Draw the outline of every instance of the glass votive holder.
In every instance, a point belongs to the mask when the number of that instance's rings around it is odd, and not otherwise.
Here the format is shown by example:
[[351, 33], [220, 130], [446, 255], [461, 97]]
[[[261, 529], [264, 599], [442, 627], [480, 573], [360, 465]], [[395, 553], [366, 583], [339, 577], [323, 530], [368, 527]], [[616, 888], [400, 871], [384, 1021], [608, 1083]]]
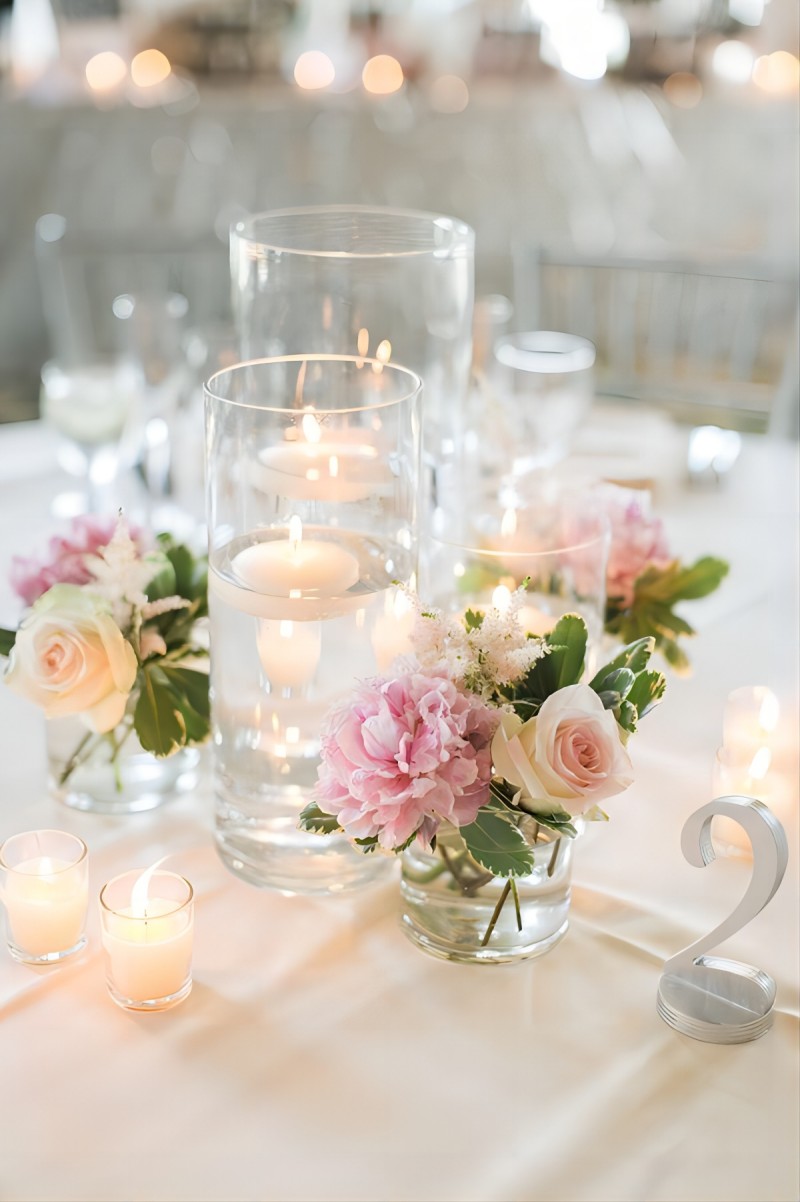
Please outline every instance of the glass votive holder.
[[570, 334], [552, 331], [534, 331], [507, 335], [496, 342], [494, 353], [496, 363], [495, 382], [500, 408], [507, 426], [513, 432], [515, 452], [508, 470], [513, 475], [555, 464], [567, 455], [574, 434], [592, 404], [594, 387], [593, 370], [596, 354], [594, 345], [586, 339]]
[[732, 749], [742, 758], [753, 755], [759, 748], [772, 746], [775, 738], [780, 716], [780, 706], [776, 696], [767, 686], [745, 686], [730, 692], [726, 702], [723, 720], [723, 744], [725, 748]]
[[175, 1006], [187, 997], [192, 987], [191, 965], [193, 940], [193, 888], [186, 879], [171, 872], [156, 869], [143, 872], [130, 871], [114, 878], [103, 887], [100, 894], [101, 926], [108, 990], [113, 1000], [124, 1009], [156, 1012]]
[[55, 829], [20, 833], [7, 839], [0, 849], [0, 892], [6, 911], [8, 948], [11, 955], [20, 962], [32, 965], [56, 964], [82, 950], [86, 944], [85, 925], [88, 906], [88, 850], [81, 838]]
[[577, 613], [586, 621], [590, 649], [598, 648], [603, 635], [606, 569], [610, 535], [607, 516], [583, 494], [560, 494], [517, 497], [514, 504], [489, 497], [471, 513], [448, 516], [437, 514], [422, 557], [420, 595], [448, 612], [462, 612], [469, 608], [506, 607], [511, 593], [525, 583], [526, 596], [517, 614], [526, 633], [540, 636], [550, 632], [564, 613]]

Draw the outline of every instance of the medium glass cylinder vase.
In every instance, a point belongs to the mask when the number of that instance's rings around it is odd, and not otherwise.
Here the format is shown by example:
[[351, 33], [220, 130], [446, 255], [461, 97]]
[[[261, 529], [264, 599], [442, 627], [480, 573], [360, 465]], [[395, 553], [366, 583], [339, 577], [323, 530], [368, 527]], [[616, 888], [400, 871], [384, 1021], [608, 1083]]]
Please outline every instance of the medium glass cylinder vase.
[[359, 356], [295, 355], [245, 363], [213, 375], [206, 389], [208, 518], [210, 546], [209, 597], [212, 657], [211, 679], [218, 849], [228, 868], [250, 882], [291, 892], [328, 894], [354, 888], [381, 875], [389, 861], [363, 855], [341, 837], [323, 838], [297, 830], [298, 818], [316, 783], [322, 727], [328, 707], [358, 679], [374, 675], [397, 653], [408, 649], [410, 610], [397, 586], [415, 582], [420, 440], [420, 380], [410, 370]]
[[474, 233], [470, 227], [452, 217], [421, 212], [354, 206], [335, 206], [280, 210], [253, 215], [234, 225], [231, 236], [232, 301], [243, 358], [314, 352], [366, 356], [402, 364], [419, 375], [424, 383], [426, 492], [432, 499], [449, 487], [461, 464], [471, 359], [471, 334], [474, 291]]

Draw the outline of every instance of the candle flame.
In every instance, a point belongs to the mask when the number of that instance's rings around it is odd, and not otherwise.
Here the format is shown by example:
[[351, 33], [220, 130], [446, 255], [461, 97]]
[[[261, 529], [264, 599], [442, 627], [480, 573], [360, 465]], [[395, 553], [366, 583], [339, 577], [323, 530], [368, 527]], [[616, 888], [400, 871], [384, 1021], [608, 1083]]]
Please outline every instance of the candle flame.
[[312, 411], [308, 411], [304, 415], [301, 423], [303, 434], [306, 439], [309, 443], [318, 443], [321, 438], [321, 428], [318, 420]]
[[337, 477], [339, 468], [338, 457], [332, 454], [329, 458], [329, 473], [330, 477]]
[[507, 586], [501, 584], [496, 587], [492, 595], [492, 603], [495, 609], [501, 614], [507, 613], [511, 603], [511, 592]]
[[357, 347], [359, 357], [364, 357], [367, 355], [369, 347], [369, 332], [367, 328], [362, 328], [358, 330], [357, 341]]
[[281, 620], [279, 627], [279, 634], [282, 639], [291, 639], [293, 635], [293, 621], [289, 620]]
[[302, 520], [298, 515], [294, 515], [290, 518], [288, 529], [292, 552], [296, 553], [302, 540], [303, 533]]
[[168, 856], [164, 856], [140, 874], [133, 886], [131, 892], [131, 910], [134, 917], [146, 918], [149, 887], [153, 876], [159, 867], [164, 863]]
[[763, 780], [771, 766], [772, 754], [770, 749], [766, 747], [762, 747], [755, 753], [749, 767], [748, 772], [749, 777], [754, 780], [759, 781]]
[[392, 349], [392, 344], [388, 339], [384, 339], [379, 344], [376, 350], [375, 358], [383, 364], [388, 363], [391, 357]]
[[771, 733], [775, 731], [778, 723], [780, 712], [780, 708], [778, 700], [774, 693], [770, 691], [766, 691], [759, 711], [758, 721], [761, 728], [764, 733]]
[[500, 533], [504, 537], [508, 537], [513, 536], [517, 528], [517, 513], [515, 509], [509, 508], [504, 513], [501, 523]]

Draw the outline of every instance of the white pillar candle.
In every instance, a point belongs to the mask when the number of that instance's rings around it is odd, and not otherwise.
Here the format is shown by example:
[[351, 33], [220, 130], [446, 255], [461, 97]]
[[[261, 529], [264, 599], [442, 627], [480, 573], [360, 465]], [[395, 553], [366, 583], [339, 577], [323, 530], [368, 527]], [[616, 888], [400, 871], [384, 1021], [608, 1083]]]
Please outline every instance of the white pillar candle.
[[357, 583], [360, 574], [358, 561], [352, 553], [337, 543], [315, 539], [302, 539], [302, 522], [294, 516], [289, 523], [289, 537], [256, 543], [240, 551], [233, 559], [232, 568], [235, 575], [245, 586], [257, 593], [269, 596], [298, 599], [306, 592], [332, 597], [344, 593]]
[[88, 861], [86, 845], [78, 838], [65, 832], [45, 830], [19, 834], [8, 839], [0, 849], [1, 896], [6, 908], [9, 950], [15, 958], [28, 963], [52, 963], [78, 951], [85, 945], [84, 929], [88, 903]]
[[[120, 1004], [132, 1008], [158, 1009], [160, 1004], [169, 1004], [186, 996], [191, 989], [191, 965], [193, 938], [192, 886], [181, 877], [161, 871], [149, 870], [143, 874], [128, 873], [105, 886], [101, 894], [102, 938], [106, 961], [107, 980], [112, 997]], [[143, 893], [138, 887], [143, 881], [145, 885]], [[126, 895], [128, 904], [121, 901]]]
[[272, 686], [276, 688], [299, 688], [309, 683], [313, 678], [320, 660], [321, 648], [321, 627], [318, 621], [302, 622], [284, 619], [280, 620], [259, 620], [257, 626], [257, 644], [259, 657], [266, 676]]

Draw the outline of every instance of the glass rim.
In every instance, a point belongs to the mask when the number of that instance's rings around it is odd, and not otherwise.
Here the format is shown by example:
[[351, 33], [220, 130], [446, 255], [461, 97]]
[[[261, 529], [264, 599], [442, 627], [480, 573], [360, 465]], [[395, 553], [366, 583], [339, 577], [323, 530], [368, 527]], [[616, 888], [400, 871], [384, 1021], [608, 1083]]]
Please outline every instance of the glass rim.
[[440, 228], [447, 228], [454, 236], [452, 245], [474, 249], [475, 233], [472, 227], [458, 218], [430, 211], [355, 204], [302, 206], [260, 211], [239, 219], [231, 225], [230, 238], [257, 244], [265, 249], [275, 253], [324, 258], [365, 259], [400, 258], [441, 256], [442, 247], [431, 246], [421, 249], [390, 251], [324, 250], [310, 246], [294, 247], [279, 244], [279, 240], [271, 241], [256, 234], [255, 227], [260, 222], [275, 219], [352, 215], [367, 217], [383, 217], [402, 218], [429, 226], [438, 224]]
[[[587, 370], [593, 366], [596, 360], [596, 347], [589, 339], [565, 332], [549, 330], [519, 331], [504, 335], [497, 340], [494, 349], [495, 359], [502, 365], [516, 370], [548, 374], [564, 374], [575, 371]], [[536, 346], [535, 342], [541, 339], [551, 345]]]
[[[63, 867], [54, 870], [46, 875], [56, 876], [62, 873], [70, 871], [88, 858], [88, 847], [84, 840], [71, 832], [62, 831], [54, 828], [47, 828], [37, 831], [24, 831], [10, 836], [0, 844], [0, 867], [10, 872], [19, 872], [19, 867], [9, 864], [5, 856], [6, 847], [18, 839], [39, 835], [54, 834], [73, 840], [78, 844], [81, 850], [76, 859]], [[38, 874], [22, 872], [21, 876], [33, 876]]]
[[472, 555], [506, 561], [513, 560], [527, 560], [565, 554], [585, 550], [610, 539], [610, 529], [608, 525], [603, 531], [592, 538], [553, 547], [546, 550], [530, 550], [502, 549], [498, 550], [451, 541], [434, 534], [428, 535], [429, 539], [443, 547], [459, 550]]
[[152, 916], [123, 914], [105, 901], [104, 896], [107, 890], [126, 877], [133, 876], [137, 879], [148, 869], [139, 870], [133, 869], [119, 874], [104, 884], [99, 893], [99, 902], [102, 909], [108, 913], [124, 919], [136, 922], [153, 922], [170, 917], [179, 912], [192, 903], [194, 895], [193, 885], [183, 875], [168, 870], [159, 868], [151, 875], [151, 880], [160, 874], [182, 882], [187, 886], [188, 896], [182, 902], [176, 902], [175, 907], [162, 914]]
[[[370, 412], [399, 405], [418, 396], [422, 389], [422, 381], [419, 375], [405, 366], [364, 356], [306, 352], [297, 354], [257, 358], [243, 361], [221, 369], [212, 374], [204, 385], [204, 393], [207, 398], [220, 403], [267, 413], [282, 414], [296, 411], [283, 406], [257, 404], [222, 396], [211, 387], [215, 382], [226, 376], [230, 376], [242, 369], [287, 363], [314, 362], [350, 363], [362, 367], [367, 365], [380, 367], [380, 373], [387, 371], [406, 376], [412, 385], [407, 392], [398, 397], [370, 404], [354, 405], [332, 408], [310, 407], [314, 414], [334, 416], [349, 413]], [[295, 412], [305, 412], [302, 407]]]

